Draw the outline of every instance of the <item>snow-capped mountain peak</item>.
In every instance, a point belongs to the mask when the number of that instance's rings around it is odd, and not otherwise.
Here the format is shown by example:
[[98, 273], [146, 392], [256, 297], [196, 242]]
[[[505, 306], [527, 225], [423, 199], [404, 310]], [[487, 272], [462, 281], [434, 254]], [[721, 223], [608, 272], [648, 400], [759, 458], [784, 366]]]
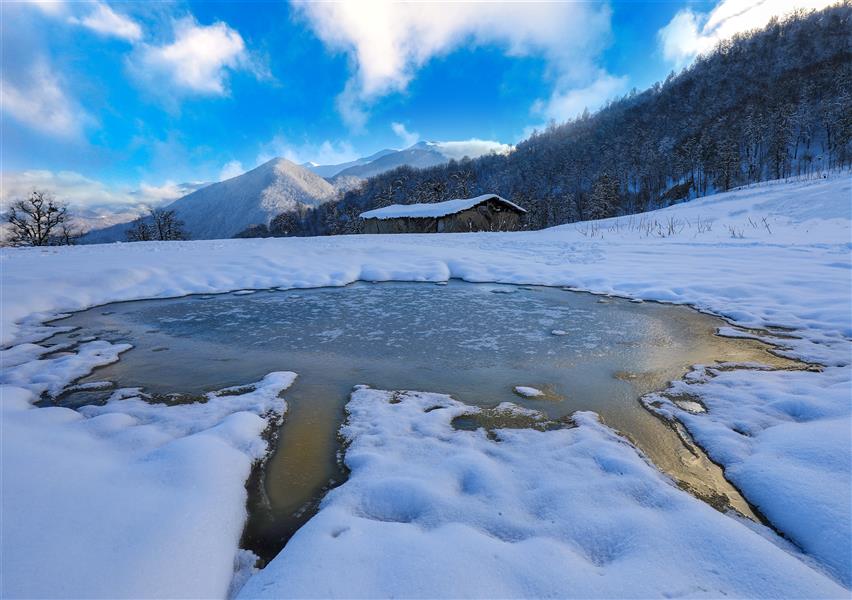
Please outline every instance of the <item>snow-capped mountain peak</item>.
[[[180, 198], [164, 208], [176, 211], [178, 218], [184, 222], [186, 231], [192, 239], [211, 239], [231, 237], [252, 225], [267, 224], [280, 213], [295, 210], [302, 206], [312, 207], [334, 199], [338, 192], [331, 183], [304, 167], [283, 158], [275, 158], [236, 177], [210, 185]], [[86, 241], [97, 242], [123, 240], [128, 224], [123, 224], [92, 232], [87, 237]]]

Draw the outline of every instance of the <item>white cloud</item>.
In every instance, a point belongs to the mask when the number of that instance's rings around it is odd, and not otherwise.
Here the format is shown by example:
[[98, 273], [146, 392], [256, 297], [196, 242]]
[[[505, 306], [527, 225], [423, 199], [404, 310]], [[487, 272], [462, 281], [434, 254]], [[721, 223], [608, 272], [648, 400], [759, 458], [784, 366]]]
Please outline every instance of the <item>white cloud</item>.
[[31, 5], [39, 9], [44, 13], [51, 16], [57, 16], [65, 13], [68, 5], [64, 0], [26, 0], [26, 3]]
[[196, 190], [204, 184], [200, 182], [179, 184], [168, 180], [160, 185], [156, 185], [141, 183], [137, 189], [130, 192], [130, 196], [137, 202], [147, 205], [153, 205], [170, 201], [175, 200]]
[[68, 203], [72, 210], [89, 214], [105, 214], [143, 208], [176, 199], [194, 190], [198, 186], [191, 184], [179, 184], [169, 181], [159, 185], [142, 183], [137, 187], [122, 185], [112, 185], [88, 178], [79, 173], [70, 171], [29, 170], [18, 172], [7, 172], [0, 174], [0, 199], [4, 204], [12, 200], [24, 197], [34, 189], [47, 190], [59, 200]]
[[418, 142], [420, 135], [416, 132], [408, 132], [404, 124], [397, 122], [393, 122], [391, 125], [392, 130], [400, 139], [404, 147], [408, 147]]
[[27, 70], [19, 70], [18, 76], [19, 80], [14, 81], [5, 77], [0, 80], [0, 105], [2, 111], [21, 123], [49, 135], [65, 138], [74, 138], [80, 136], [85, 127], [94, 121], [68, 94], [58, 76], [53, 72], [45, 61], [38, 61]]
[[658, 31], [658, 41], [665, 59], [679, 66], [689, 62], [696, 54], [707, 51], [714, 44], [709, 37], [703, 39], [699, 31], [699, 15], [689, 9], [685, 9], [678, 12], [667, 25]]
[[558, 122], [569, 120], [583, 113], [585, 109], [592, 111], [602, 106], [609, 100], [625, 92], [628, 84], [628, 77], [615, 77], [602, 71], [596, 79], [586, 87], [569, 89], [562, 91], [556, 90], [548, 101], [539, 103], [536, 107], [536, 111], [539, 112], [549, 120], [554, 120]]
[[237, 176], [242, 174], [246, 171], [240, 161], [232, 160], [225, 164], [222, 168], [218, 176], [218, 181], [223, 181]]
[[174, 87], [187, 93], [202, 95], [227, 95], [227, 80], [231, 72], [242, 69], [255, 70], [242, 38], [238, 32], [221, 21], [208, 26], [201, 25], [191, 18], [185, 18], [174, 22], [174, 39], [169, 43], [158, 45], [141, 44], [129, 61], [131, 72], [138, 77], [154, 91], [163, 85], [162, 78], [173, 92]]
[[368, 116], [366, 108], [360, 97], [357, 83], [354, 79], [350, 79], [345, 85], [343, 90], [336, 99], [336, 107], [342, 118], [344, 123], [351, 129], [353, 133], [364, 133]]
[[294, 144], [288, 141], [282, 136], [276, 135], [273, 139], [262, 145], [256, 163], [261, 164], [277, 157], [282, 157], [297, 164], [312, 162], [319, 165], [332, 165], [351, 161], [360, 157], [349, 142], [345, 141], [334, 142], [326, 140], [319, 144], [310, 143]]
[[607, 5], [575, 2], [537, 3], [397, 3], [393, 2], [347, 3], [308, 2], [295, 5], [322, 42], [332, 49], [344, 52], [351, 58], [355, 72], [338, 99], [338, 107], [345, 121], [355, 129], [364, 126], [368, 106], [381, 96], [404, 90], [418, 69], [434, 57], [448, 53], [466, 44], [501, 46], [509, 56], [543, 56], [549, 61], [550, 73], [558, 90], [584, 84], [599, 70], [595, 65], [596, 57], [608, 41], [610, 32], [610, 11]]
[[474, 158], [488, 154], [509, 154], [514, 148], [513, 146], [490, 140], [482, 140], [474, 138], [473, 139], [460, 141], [437, 142], [437, 146], [442, 153], [450, 158], [461, 159], [465, 157]]
[[97, 2], [92, 10], [85, 17], [70, 17], [68, 21], [86, 27], [102, 35], [117, 37], [133, 43], [142, 39], [142, 32], [141, 26], [128, 17], [117, 13], [108, 5], [102, 2]]
[[710, 13], [696, 12], [689, 8], [679, 11], [666, 26], [658, 31], [658, 41], [664, 57], [677, 66], [685, 65], [698, 55], [712, 50], [719, 41], [729, 39], [737, 34], [764, 27], [774, 17], [781, 17], [797, 9], [822, 9], [836, 2], [836, 0], [721, 0]]
[[124, 185], [112, 185], [88, 178], [79, 173], [68, 171], [29, 170], [21, 172], [9, 172], [0, 174], [0, 211], [4, 210], [10, 202], [25, 197], [34, 189], [44, 190], [54, 195], [57, 200], [68, 204], [70, 216], [75, 227], [82, 231], [97, 229], [131, 221], [156, 206], [168, 203], [198, 188], [200, 184], [178, 184], [168, 181], [160, 185], [142, 183], [136, 188]]

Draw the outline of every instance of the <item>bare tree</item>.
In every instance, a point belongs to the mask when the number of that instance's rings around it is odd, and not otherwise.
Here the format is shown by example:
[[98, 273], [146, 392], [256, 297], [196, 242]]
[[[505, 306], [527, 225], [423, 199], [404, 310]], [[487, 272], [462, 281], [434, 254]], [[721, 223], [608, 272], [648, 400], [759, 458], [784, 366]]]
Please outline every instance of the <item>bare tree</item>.
[[133, 221], [131, 228], [126, 231], [125, 233], [127, 241], [131, 242], [142, 241], [149, 241], [153, 239], [153, 234], [151, 226], [145, 221], [145, 218], [140, 216]]
[[188, 238], [183, 228], [185, 224], [177, 216], [175, 210], [157, 209], [151, 209], [148, 216], [137, 218], [125, 233], [127, 240], [132, 242], [158, 240], [162, 241], [183, 240]]
[[10, 244], [17, 246], [45, 246], [66, 243], [70, 240], [71, 236], [58, 235], [62, 231], [69, 232], [67, 206], [63, 203], [57, 202], [53, 196], [46, 191], [38, 190], [33, 190], [27, 199], [13, 202], [7, 216], [7, 222], [11, 225]]
[[59, 226], [59, 229], [56, 235], [52, 237], [52, 244], [59, 245], [75, 245], [79, 239], [83, 236], [84, 232], [67, 221], [63, 221]]
[[155, 235], [155, 239], [166, 241], [173, 240], [182, 240], [187, 238], [183, 229], [184, 223], [178, 219], [175, 211], [158, 208], [151, 210], [151, 217], [153, 221], [153, 227]]

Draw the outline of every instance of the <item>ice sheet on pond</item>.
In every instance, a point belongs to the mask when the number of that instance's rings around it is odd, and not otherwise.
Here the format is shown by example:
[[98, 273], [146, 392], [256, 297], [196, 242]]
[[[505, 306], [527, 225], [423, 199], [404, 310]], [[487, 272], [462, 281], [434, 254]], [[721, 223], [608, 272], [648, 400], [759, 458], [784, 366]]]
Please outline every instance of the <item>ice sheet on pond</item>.
[[[682, 307], [632, 303], [619, 298], [602, 305], [596, 296], [552, 288], [452, 282], [445, 286], [414, 283], [355, 284], [342, 288], [258, 292], [250, 296], [218, 295], [113, 304], [87, 311], [62, 322], [80, 327], [79, 331], [135, 345], [119, 363], [98, 370], [91, 378], [114, 380], [124, 387], [143, 387], [149, 393], [169, 396], [176, 392], [198, 397], [207, 390], [262, 377], [266, 372], [285, 368], [299, 372], [300, 378], [288, 395], [291, 411], [279, 437], [278, 449], [266, 467], [263, 502], [254, 506], [247, 534], [250, 549], [269, 559], [310, 514], [306, 510], [329, 484], [345, 478], [337, 464], [337, 433], [351, 386], [362, 382], [391, 389], [416, 389], [449, 393], [467, 403], [486, 407], [512, 401], [562, 419], [577, 410], [593, 410], [639, 445], [658, 466], [696, 494], [722, 508], [730, 506], [752, 517], [747, 505], [699, 449], [685, 445], [677, 433], [642, 407], [638, 396], [683, 375], [693, 363], [736, 358], [741, 351], [754, 350], [764, 359], [774, 358], [755, 342], [720, 338], [713, 334], [722, 321]], [[78, 391], [60, 399], [69, 407], [92, 401], [97, 392]], [[554, 327], [560, 327], [565, 335], [553, 336]]]

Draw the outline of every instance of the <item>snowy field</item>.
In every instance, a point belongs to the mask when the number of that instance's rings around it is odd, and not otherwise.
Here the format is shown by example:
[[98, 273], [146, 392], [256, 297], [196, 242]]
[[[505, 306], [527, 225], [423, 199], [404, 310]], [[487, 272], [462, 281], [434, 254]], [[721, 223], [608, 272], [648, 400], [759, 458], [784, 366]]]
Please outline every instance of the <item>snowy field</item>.
[[849, 597], [852, 584], [852, 389], [850, 379], [852, 352], [852, 185], [847, 174], [820, 181], [768, 184], [705, 198], [649, 214], [525, 233], [421, 235], [146, 243], [2, 251], [2, 407], [2, 597], [225, 597], [249, 575], [238, 541], [245, 515], [245, 478], [267, 446], [260, 434], [287, 409], [277, 395], [291, 384], [294, 374], [274, 373], [253, 387], [211, 396], [206, 403], [176, 407], [146, 404], [133, 390], [120, 393], [104, 407], [75, 410], [31, 407], [38, 394], [60, 390], [97, 365], [115, 361], [126, 348], [92, 339], [75, 348], [45, 348], [43, 320], [61, 313], [121, 300], [250, 289], [343, 285], [357, 280], [468, 281], [556, 285], [635, 298], [695, 305], [785, 347], [785, 354], [823, 365], [823, 370], [780, 372], [699, 366], [670, 392], [690, 395], [691, 405], [655, 394], [644, 401], [666, 418], [678, 418], [778, 532], [718, 513], [670, 484], [626, 443], [587, 412], [576, 416], [576, 429], [502, 431], [495, 443], [481, 432], [453, 430], [450, 418], [470, 409], [444, 396], [357, 390], [348, 408], [349, 481], [329, 494], [319, 512], [268, 567], [248, 580], [243, 596], [676, 596]]

